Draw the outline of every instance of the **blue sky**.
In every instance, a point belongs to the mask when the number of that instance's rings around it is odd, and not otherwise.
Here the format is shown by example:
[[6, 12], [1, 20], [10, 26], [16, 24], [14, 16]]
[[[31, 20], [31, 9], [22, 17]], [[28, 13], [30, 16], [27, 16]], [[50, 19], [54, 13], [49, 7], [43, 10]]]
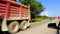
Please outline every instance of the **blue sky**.
[[[45, 13], [46, 15], [49, 15], [49, 16], [59, 16], [60, 15], [60, 0], [35, 0], [42, 3], [43, 6], [44, 6], [46, 9], [44, 10], [44, 12], [42, 12], [43, 15]], [[18, 1], [18, 0], [17, 0]], [[46, 13], [47, 13], [47, 14]]]
[[60, 14], [60, 0], [37, 0], [35, 1], [41, 2], [44, 7], [46, 8], [44, 12], [48, 12], [48, 15], [51, 16], [59, 16]]

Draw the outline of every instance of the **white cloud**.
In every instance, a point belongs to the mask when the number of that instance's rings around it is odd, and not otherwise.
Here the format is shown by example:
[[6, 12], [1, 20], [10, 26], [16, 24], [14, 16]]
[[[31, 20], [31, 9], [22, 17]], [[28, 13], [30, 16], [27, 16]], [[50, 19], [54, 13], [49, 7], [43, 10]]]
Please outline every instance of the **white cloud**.
[[49, 16], [48, 11], [45, 11], [40, 14], [42, 16], [47, 15], [45, 16]]

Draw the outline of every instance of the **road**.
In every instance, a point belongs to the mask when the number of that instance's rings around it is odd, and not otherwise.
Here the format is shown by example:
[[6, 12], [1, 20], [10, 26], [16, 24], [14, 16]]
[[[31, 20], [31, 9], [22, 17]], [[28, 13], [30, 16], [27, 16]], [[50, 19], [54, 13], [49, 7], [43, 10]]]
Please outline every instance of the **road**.
[[47, 24], [48, 25], [50, 23], [57, 23], [58, 25], [58, 20], [56, 18], [55, 20], [42, 22], [41, 23], [31, 24], [31, 27], [24, 31], [20, 31], [17, 33], [15, 34], [57, 34], [57, 30], [55, 29], [48, 28]]

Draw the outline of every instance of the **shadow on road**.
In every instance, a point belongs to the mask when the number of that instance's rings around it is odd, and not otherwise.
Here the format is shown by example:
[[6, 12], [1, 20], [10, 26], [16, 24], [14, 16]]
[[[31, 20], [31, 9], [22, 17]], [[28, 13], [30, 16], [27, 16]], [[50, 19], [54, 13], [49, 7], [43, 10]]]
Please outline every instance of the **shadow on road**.
[[11, 34], [7, 32], [2, 32], [1, 29], [1, 25], [0, 27], [0, 34]]
[[[0, 28], [0, 34], [11, 34], [8, 32], [2, 32], [1, 29], [1, 25]], [[24, 30], [19, 29], [18, 33], [19, 32]], [[27, 28], [27, 29], [31, 27], [30, 26], [28, 27]]]

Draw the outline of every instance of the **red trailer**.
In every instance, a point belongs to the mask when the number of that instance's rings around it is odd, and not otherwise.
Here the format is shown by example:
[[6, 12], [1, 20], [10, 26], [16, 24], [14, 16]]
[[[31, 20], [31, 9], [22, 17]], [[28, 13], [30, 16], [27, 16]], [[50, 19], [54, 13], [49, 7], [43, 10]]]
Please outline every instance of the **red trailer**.
[[29, 26], [30, 16], [30, 6], [25, 6], [27, 5], [20, 4], [16, 2], [8, 0], [0, 0], [0, 20], [2, 20], [1, 23], [1, 31], [7, 31], [11, 33], [15, 33], [20, 29], [24, 30]]

